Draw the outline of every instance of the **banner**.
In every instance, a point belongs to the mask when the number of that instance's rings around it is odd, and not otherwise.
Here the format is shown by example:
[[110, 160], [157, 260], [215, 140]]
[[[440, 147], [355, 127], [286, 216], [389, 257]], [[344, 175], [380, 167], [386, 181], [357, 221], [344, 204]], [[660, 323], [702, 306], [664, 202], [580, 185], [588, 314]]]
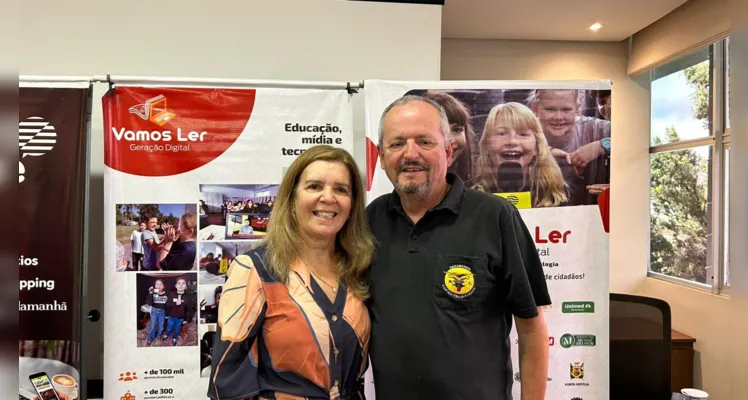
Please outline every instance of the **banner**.
[[87, 171], [87, 143], [91, 84], [87, 81], [58, 83], [35, 83], [21, 82], [19, 90], [19, 200], [16, 204], [21, 222], [16, 228], [19, 233], [19, 266], [20, 272], [19, 317], [19, 399], [56, 399], [54, 392], [64, 393], [72, 399], [79, 398], [82, 384], [80, 380], [81, 296], [81, 283], [84, 259], [83, 248]]
[[283, 172], [300, 153], [316, 144], [328, 144], [353, 151], [351, 96], [346, 90], [288, 89], [250, 89], [118, 86], [103, 98], [105, 147], [105, 311], [104, 398], [139, 400], [164, 399], [189, 400], [206, 398], [219, 303], [230, 262], [264, 236]]
[[[406, 94], [428, 97], [444, 107], [449, 120], [454, 148], [450, 170], [462, 178], [467, 187], [504, 197], [518, 208], [535, 241], [553, 303], [544, 313], [549, 329], [550, 362], [546, 400], [567, 400], [572, 398], [595, 399], [608, 398], [609, 387], [608, 344], [609, 261], [609, 235], [598, 204], [598, 197], [608, 189], [610, 172], [611, 85], [602, 81], [509, 81], [393, 82], [372, 80], [365, 82], [365, 109], [367, 140], [367, 179], [369, 202], [394, 189], [379, 163], [378, 133], [381, 114], [390, 103]], [[514, 325], [510, 334], [514, 377], [513, 393], [516, 399], [520, 398], [520, 382], [517, 335]], [[367, 378], [367, 398], [374, 398], [374, 382], [370, 368]], [[496, 338], [497, 346], [503, 338]]]

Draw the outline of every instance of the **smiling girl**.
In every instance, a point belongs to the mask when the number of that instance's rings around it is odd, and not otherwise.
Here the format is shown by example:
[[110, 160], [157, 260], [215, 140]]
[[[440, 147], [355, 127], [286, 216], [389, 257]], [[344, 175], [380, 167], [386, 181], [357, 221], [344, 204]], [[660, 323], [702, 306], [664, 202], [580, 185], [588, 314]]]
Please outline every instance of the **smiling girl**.
[[[478, 176], [472, 188], [493, 193], [511, 191], [531, 191], [533, 207], [549, 207], [563, 205], [567, 200], [567, 189], [560, 169], [550, 150], [539, 121], [529, 108], [519, 103], [511, 102], [494, 106], [490, 111], [479, 143]], [[501, 168], [519, 171], [516, 177], [510, 185], [514, 188], [509, 189], [510, 183], [502, 180]]]

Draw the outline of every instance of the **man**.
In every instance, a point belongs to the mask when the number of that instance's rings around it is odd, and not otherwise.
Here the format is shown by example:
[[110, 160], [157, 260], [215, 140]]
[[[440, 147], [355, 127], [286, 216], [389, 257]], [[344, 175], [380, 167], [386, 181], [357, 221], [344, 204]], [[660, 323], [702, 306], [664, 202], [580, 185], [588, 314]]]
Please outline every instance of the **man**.
[[142, 220], [147, 222], [146, 229], [142, 234], [142, 241], [144, 250], [143, 269], [151, 271], [161, 269], [158, 264], [158, 254], [162, 248], [159, 241], [159, 235], [155, 232], [158, 225], [158, 221], [157, 217], [153, 217], [145, 216]]
[[244, 221], [243, 225], [241, 226], [239, 230], [239, 234], [244, 235], [250, 235], [254, 233], [253, 229], [251, 225], [251, 216], [248, 216]]
[[371, 357], [377, 399], [499, 400], [512, 398], [512, 371], [509, 335], [513, 316], [518, 330], [522, 400], [545, 400], [548, 363], [548, 332], [539, 307], [550, 303], [543, 271], [532, 238], [514, 206], [501, 198], [465, 188], [459, 177], [447, 171], [452, 159], [449, 124], [444, 110], [435, 102], [420, 97], [406, 96], [392, 103], [384, 112], [380, 121], [379, 143], [380, 163], [396, 190], [373, 201], [367, 209], [370, 224], [379, 244], [375, 261], [368, 273], [371, 295], [369, 306], [372, 320]]
[[142, 268], [143, 254], [144, 252], [142, 240], [142, 234], [146, 228], [146, 222], [142, 221], [138, 224], [138, 229], [134, 230], [131, 235], [131, 251], [132, 267], [136, 271], [140, 271]]

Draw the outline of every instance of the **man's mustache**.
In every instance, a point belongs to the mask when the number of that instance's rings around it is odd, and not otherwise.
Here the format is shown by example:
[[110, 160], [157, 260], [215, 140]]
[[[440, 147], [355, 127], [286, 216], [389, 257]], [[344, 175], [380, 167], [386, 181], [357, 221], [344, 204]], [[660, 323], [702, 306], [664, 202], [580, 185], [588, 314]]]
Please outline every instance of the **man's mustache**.
[[418, 167], [424, 169], [425, 171], [429, 171], [430, 169], [428, 165], [424, 163], [416, 161], [404, 161], [406, 162], [401, 162], [398, 168], [398, 173], [402, 173], [405, 168], [414, 167]]

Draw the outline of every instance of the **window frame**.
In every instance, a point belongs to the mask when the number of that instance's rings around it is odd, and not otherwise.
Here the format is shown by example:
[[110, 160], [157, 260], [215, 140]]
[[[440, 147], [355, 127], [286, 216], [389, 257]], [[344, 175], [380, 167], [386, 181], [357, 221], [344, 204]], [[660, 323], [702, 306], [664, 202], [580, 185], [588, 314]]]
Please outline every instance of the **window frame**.
[[[728, 171], [724, 158], [725, 150], [730, 147], [730, 129], [727, 120], [727, 79], [728, 61], [727, 57], [729, 38], [725, 38], [683, 57], [684, 58], [705, 50], [709, 51], [710, 71], [709, 128], [709, 136], [659, 145], [651, 145], [652, 139], [651, 132], [649, 151], [650, 161], [653, 154], [707, 146], [711, 147], [711, 159], [709, 167], [709, 181], [711, 185], [707, 204], [711, 204], [707, 226], [707, 258], [705, 267], [710, 274], [711, 282], [705, 284], [660, 273], [651, 271], [651, 229], [648, 233], [648, 246], [647, 277], [690, 287], [717, 295], [729, 296], [729, 287], [724, 281], [727, 264], [725, 259], [726, 243], [724, 235], [726, 198], [725, 183]], [[655, 79], [655, 70], [650, 70], [650, 85]], [[649, 216], [650, 227], [652, 222], [651, 210]], [[651, 190], [649, 196], [651, 205]]]

